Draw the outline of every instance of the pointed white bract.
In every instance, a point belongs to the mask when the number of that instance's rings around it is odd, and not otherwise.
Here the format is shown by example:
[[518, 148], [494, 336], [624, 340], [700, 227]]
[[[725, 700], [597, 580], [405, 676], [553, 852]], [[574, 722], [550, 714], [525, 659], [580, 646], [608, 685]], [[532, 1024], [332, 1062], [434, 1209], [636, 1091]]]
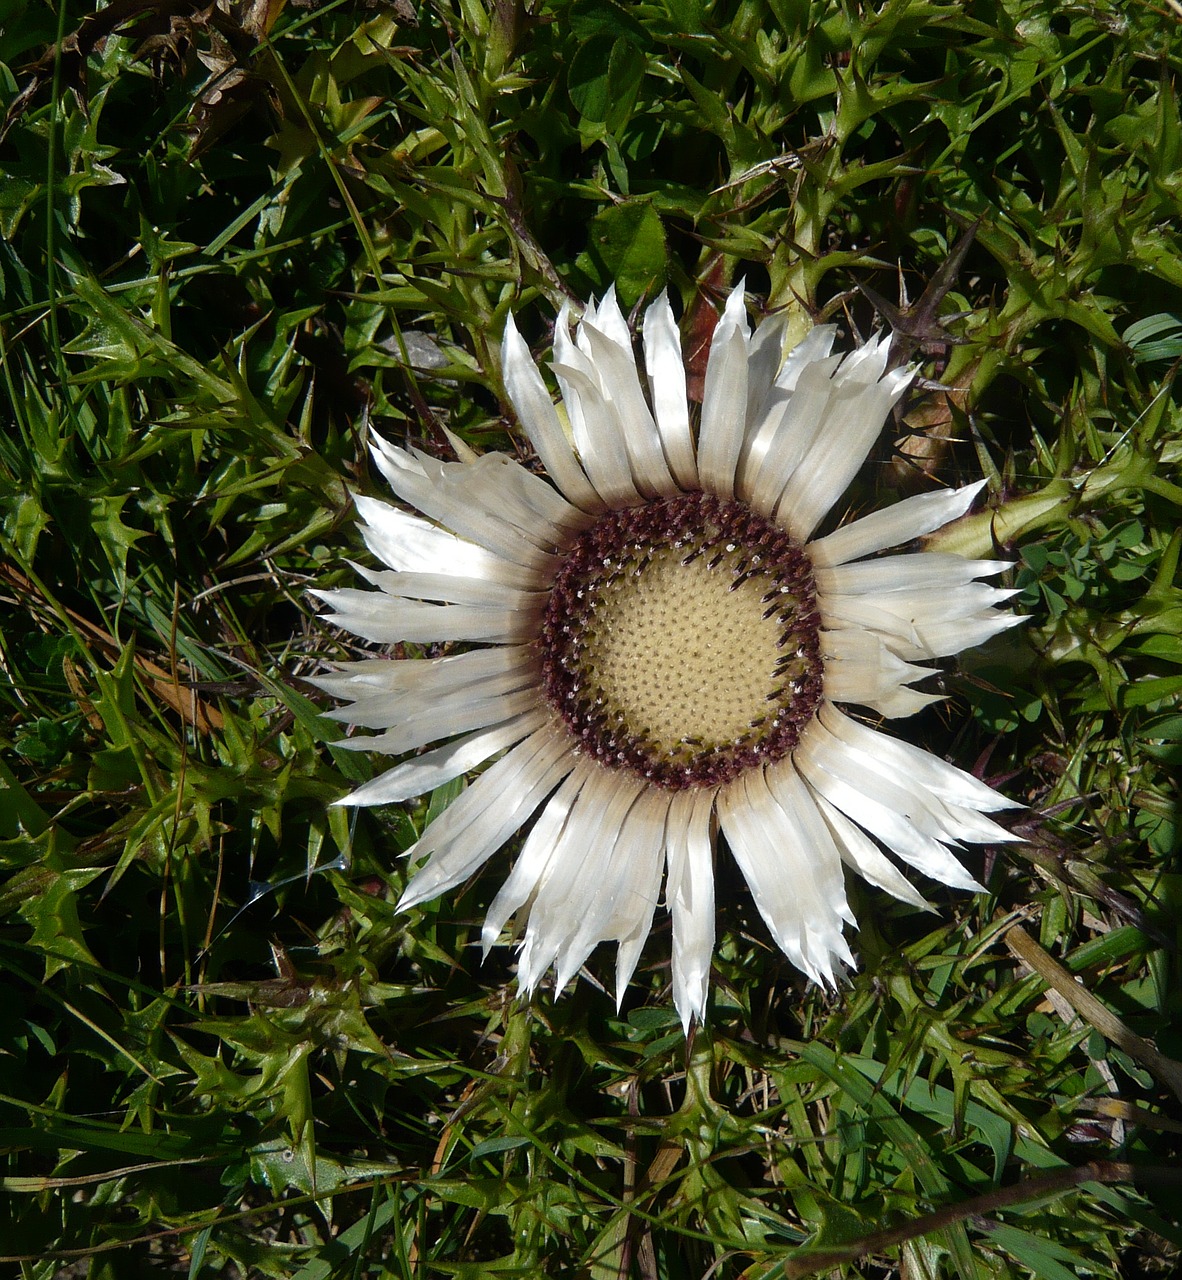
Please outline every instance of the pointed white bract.
[[[602, 941], [617, 943], [616, 996], [623, 997], [662, 899], [672, 918], [672, 996], [685, 1027], [705, 1015], [715, 934], [714, 861], [721, 832], [777, 945], [810, 979], [831, 985], [854, 959], [842, 930], [852, 922], [842, 867], [917, 908], [926, 904], [894, 859], [949, 887], [980, 889], [952, 852], [958, 846], [1013, 838], [986, 815], [1011, 803], [969, 774], [838, 709], [841, 703], [890, 718], [912, 715], [938, 696], [912, 687], [932, 673], [926, 662], [961, 652], [1020, 620], [996, 608], [1014, 593], [984, 583], [1007, 565], [911, 550], [906, 545], [966, 513], [981, 485], [916, 496], [812, 538], [864, 461], [912, 373], [889, 367], [889, 340], [881, 336], [846, 354], [831, 355], [836, 330], [819, 326], [785, 354], [783, 320], [775, 316], [750, 330], [741, 286], [730, 294], [713, 337], [696, 430], [676, 324], [664, 293], [642, 317], [643, 365], [613, 291], [588, 308], [572, 333], [568, 307], [557, 317], [551, 369], [562, 395], [561, 411], [511, 318], [502, 345], [503, 384], [549, 480], [501, 454], [445, 462], [374, 439], [374, 460], [405, 508], [358, 495], [362, 536], [382, 567], [358, 570], [371, 589], [319, 591], [330, 620], [371, 642], [470, 646], [439, 658], [371, 658], [343, 665], [315, 682], [347, 704], [330, 714], [371, 732], [339, 744], [398, 756], [421, 750], [338, 802], [353, 805], [399, 804], [482, 766], [483, 771], [408, 851], [412, 872], [400, 905], [406, 909], [461, 885], [524, 826], [529, 832], [487, 916], [482, 938], [486, 953], [511, 921], [520, 943], [519, 983], [528, 995], [553, 966], [561, 989]], [[588, 752], [545, 690], [541, 620], [575, 538], [612, 514], [699, 493], [736, 503], [802, 546], [815, 583], [820, 694], [789, 754], [746, 762], [737, 776], [670, 787]]]

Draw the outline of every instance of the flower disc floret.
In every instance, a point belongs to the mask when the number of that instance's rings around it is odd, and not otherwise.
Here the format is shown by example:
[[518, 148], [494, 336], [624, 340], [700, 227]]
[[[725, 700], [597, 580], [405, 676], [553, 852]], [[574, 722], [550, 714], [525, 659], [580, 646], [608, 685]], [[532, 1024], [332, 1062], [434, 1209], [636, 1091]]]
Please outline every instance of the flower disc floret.
[[697, 492], [605, 514], [568, 549], [549, 596], [538, 643], [545, 693], [582, 747], [605, 766], [625, 768], [658, 785], [671, 788], [718, 785], [759, 764], [778, 760], [792, 751], [820, 702], [823, 682], [815, 583], [807, 554], [783, 531], [737, 502]]

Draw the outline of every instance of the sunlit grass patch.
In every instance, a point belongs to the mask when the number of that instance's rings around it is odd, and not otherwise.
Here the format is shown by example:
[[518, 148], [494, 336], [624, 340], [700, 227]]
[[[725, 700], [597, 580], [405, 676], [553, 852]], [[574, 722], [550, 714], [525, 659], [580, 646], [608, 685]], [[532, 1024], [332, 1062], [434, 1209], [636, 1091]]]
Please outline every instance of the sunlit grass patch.
[[[1177, 1260], [1178, 867], [1180, 419], [1173, 381], [1181, 349], [1179, 27], [1169, 6], [742, 3], [411, 5], [46, 5], [19, 0], [0, 37], [0, 386], [0, 966], [1, 1255], [24, 1275], [379, 1276], [787, 1277], [808, 1274], [1034, 1277], [1171, 1275]], [[316, 619], [308, 588], [344, 586], [358, 557], [348, 493], [379, 493], [365, 453], [366, 427], [444, 457], [448, 437], [532, 461], [503, 394], [498, 351], [508, 313], [543, 357], [558, 304], [617, 285], [627, 311], [668, 287], [697, 375], [717, 308], [742, 276], [754, 309], [839, 324], [849, 346], [886, 318], [925, 377], [849, 491], [850, 510], [987, 476], [989, 509], [948, 533], [948, 550], [1009, 557], [1028, 625], [944, 672], [949, 701], [906, 724], [907, 737], [1023, 800], [1022, 845], [967, 855], [988, 895], [933, 894], [934, 916], [851, 882], [859, 970], [833, 994], [808, 985], [774, 949], [740, 880], [720, 859], [719, 941], [707, 1024], [687, 1045], [669, 994], [670, 935], [663, 910], [620, 1014], [610, 994], [610, 957], [594, 956], [572, 994], [517, 1003], [509, 948], [479, 964], [479, 932], [496, 880], [398, 916], [404, 851], [463, 786], [355, 818], [330, 803], [369, 777], [365, 757], [343, 751], [308, 676], [363, 650]]]

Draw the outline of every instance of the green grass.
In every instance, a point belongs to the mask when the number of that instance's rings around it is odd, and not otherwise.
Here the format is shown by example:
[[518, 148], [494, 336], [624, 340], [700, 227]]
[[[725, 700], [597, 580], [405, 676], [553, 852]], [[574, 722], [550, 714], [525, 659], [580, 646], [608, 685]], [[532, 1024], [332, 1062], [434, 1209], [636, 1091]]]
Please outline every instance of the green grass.
[[[1172, 383], [1182, 355], [1182, 36], [1174, 3], [699, 0], [279, 4], [115, 3], [104, 9], [9, 0], [0, 45], [6, 135], [0, 147], [0, 1134], [0, 1256], [19, 1276], [378, 1277], [782, 1278], [810, 1275], [1052, 1279], [1174, 1275], [1182, 1249], [1176, 1158], [1182, 1125], [1176, 771], [1182, 760], [1182, 593], [1179, 588], [1182, 419]], [[440, 452], [446, 427], [476, 447], [522, 448], [500, 389], [497, 342], [510, 309], [539, 350], [559, 300], [618, 286], [627, 307], [667, 285], [697, 334], [703, 312], [742, 274], [752, 297], [865, 334], [882, 309], [945, 391], [914, 397], [857, 482], [853, 504], [987, 474], [998, 509], [947, 536], [957, 550], [1009, 549], [1029, 625], [946, 670], [947, 706], [899, 729], [1028, 802], [1023, 844], [974, 863], [988, 895], [938, 894], [930, 917], [853, 884], [861, 970], [834, 995], [810, 987], [773, 949], [734, 872], [720, 872], [720, 945], [709, 1025], [685, 1044], [668, 993], [669, 926], [660, 920], [621, 1014], [589, 973], [564, 997], [517, 1003], [508, 948], [478, 964], [479, 920], [499, 881], [495, 869], [456, 897], [396, 916], [402, 851], [455, 790], [396, 812], [328, 809], [370, 765], [330, 746], [338, 732], [300, 676], [348, 653], [305, 590], [350, 578], [350, 488], [379, 492], [366, 462], [365, 424]]]

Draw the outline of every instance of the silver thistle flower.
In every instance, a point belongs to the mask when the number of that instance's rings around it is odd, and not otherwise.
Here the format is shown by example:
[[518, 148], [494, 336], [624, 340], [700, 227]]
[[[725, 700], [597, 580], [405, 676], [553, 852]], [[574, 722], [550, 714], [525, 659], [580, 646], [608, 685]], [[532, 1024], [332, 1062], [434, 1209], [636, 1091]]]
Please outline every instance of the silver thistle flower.
[[374, 589], [321, 591], [334, 623], [372, 642], [453, 643], [470, 646], [441, 658], [349, 662], [316, 683], [349, 703], [331, 714], [375, 732], [340, 745], [399, 756], [436, 744], [343, 798], [344, 805], [404, 802], [496, 758], [408, 851], [415, 870], [400, 903], [405, 909], [458, 887], [533, 817], [533, 824], [483, 926], [486, 953], [513, 916], [523, 934], [518, 981], [528, 995], [552, 964], [561, 990], [602, 940], [618, 943], [617, 990], [621, 995], [636, 966], [662, 891], [673, 922], [673, 997], [685, 1026], [704, 1015], [714, 938], [713, 858], [720, 830], [778, 946], [813, 980], [831, 984], [841, 963], [851, 964], [843, 864], [905, 902], [924, 900], [884, 850], [930, 878], [967, 891], [980, 888], [949, 849], [1013, 838], [985, 815], [1011, 803], [969, 774], [846, 713], [848, 703], [890, 718], [909, 716], [934, 699], [911, 686], [932, 672], [921, 663], [963, 651], [1019, 620], [994, 608], [1012, 594], [981, 583], [1004, 565], [931, 552], [885, 554], [965, 514], [982, 485], [912, 497], [813, 540], [813, 533], [855, 475], [912, 374], [887, 368], [889, 341], [875, 338], [847, 355], [832, 355], [833, 327], [818, 327], [784, 357], [784, 323], [775, 317], [749, 330], [741, 287], [732, 293], [712, 339], [698, 429], [692, 423], [678, 331], [664, 295], [642, 321], [646, 391], [614, 291], [586, 311], [572, 340], [567, 309], [558, 316], [553, 362], [569, 433], [512, 319], [503, 336], [506, 390], [552, 484], [498, 453], [448, 463], [374, 439], [373, 456], [397, 496], [413, 511], [358, 496], [362, 536], [385, 570], [359, 570]]

